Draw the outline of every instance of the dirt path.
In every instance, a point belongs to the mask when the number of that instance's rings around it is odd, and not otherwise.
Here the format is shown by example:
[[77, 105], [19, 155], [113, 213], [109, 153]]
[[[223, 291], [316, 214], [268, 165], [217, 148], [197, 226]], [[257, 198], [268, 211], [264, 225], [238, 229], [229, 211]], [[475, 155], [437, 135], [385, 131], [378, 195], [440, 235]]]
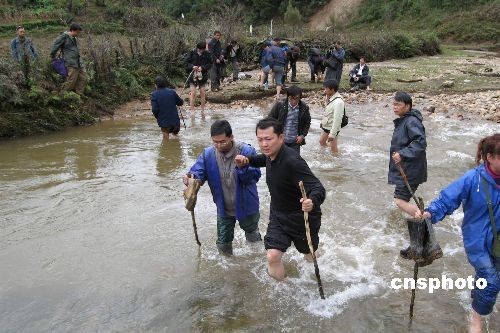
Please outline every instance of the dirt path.
[[323, 30], [330, 26], [336, 26], [343, 25], [348, 22], [353, 15], [357, 10], [360, 4], [361, 4], [361, 0], [332, 0], [315, 14], [312, 17], [309, 24], [312, 30]]

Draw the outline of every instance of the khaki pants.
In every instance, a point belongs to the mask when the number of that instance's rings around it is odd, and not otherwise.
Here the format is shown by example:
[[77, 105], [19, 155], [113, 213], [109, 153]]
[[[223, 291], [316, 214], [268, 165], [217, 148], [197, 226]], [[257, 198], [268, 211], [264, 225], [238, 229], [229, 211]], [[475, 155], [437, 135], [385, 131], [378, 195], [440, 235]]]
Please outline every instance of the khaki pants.
[[65, 83], [63, 84], [62, 89], [68, 91], [73, 91], [80, 95], [82, 95], [84, 91], [86, 85], [87, 77], [86, 72], [84, 67], [76, 68], [72, 67], [68, 67], [68, 76]]

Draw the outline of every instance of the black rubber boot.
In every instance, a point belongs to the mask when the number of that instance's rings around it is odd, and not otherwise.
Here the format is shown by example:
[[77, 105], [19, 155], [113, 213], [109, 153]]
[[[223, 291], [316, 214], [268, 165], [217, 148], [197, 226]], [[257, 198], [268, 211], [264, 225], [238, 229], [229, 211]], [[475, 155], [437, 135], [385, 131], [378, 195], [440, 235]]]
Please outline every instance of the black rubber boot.
[[257, 242], [262, 240], [261, 236], [257, 228], [255, 231], [249, 233], [245, 232], [245, 236], [247, 241], [252, 242]]
[[217, 248], [218, 248], [220, 254], [229, 255], [233, 255], [233, 250], [232, 243], [223, 243], [221, 244], [217, 244]]
[[423, 246], [425, 235], [426, 228], [424, 220], [416, 219], [406, 219], [407, 223], [409, 232], [410, 240], [410, 246], [406, 249], [399, 251], [402, 258], [419, 262], [423, 261]]
[[423, 262], [419, 263], [419, 267], [423, 267], [431, 264], [433, 261], [442, 257], [443, 253], [437, 240], [434, 231], [433, 226], [430, 220], [426, 219], [425, 222], [426, 232], [424, 241], [423, 258], [424, 258]]

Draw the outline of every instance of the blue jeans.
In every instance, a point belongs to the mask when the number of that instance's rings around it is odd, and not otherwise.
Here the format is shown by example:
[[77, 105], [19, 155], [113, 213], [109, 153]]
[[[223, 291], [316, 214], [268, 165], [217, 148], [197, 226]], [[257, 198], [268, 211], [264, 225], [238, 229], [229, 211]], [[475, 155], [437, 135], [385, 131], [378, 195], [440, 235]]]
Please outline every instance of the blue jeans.
[[496, 260], [496, 263], [492, 263], [492, 266], [478, 269], [476, 269], [476, 280], [482, 278], [486, 280], [487, 284], [486, 288], [482, 289], [478, 289], [476, 285], [474, 290], [472, 290], [471, 295], [473, 299], [472, 303], [472, 307], [478, 314], [483, 315], [487, 315], [491, 313], [494, 306], [496, 302], [496, 299], [500, 289], [500, 260]]
[[284, 71], [284, 67], [282, 66], [273, 66], [272, 70], [275, 76], [275, 82], [277, 86], [283, 85], [282, 84], [282, 80]]

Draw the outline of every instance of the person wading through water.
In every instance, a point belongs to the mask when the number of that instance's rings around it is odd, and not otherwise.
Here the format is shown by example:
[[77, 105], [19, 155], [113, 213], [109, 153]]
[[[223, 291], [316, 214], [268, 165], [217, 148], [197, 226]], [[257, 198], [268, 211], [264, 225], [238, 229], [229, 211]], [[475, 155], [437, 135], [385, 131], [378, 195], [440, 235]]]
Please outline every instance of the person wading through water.
[[[271, 197], [269, 223], [264, 241], [267, 252], [268, 274], [278, 280], [283, 280], [285, 276], [285, 270], [282, 260], [283, 255], [293, 242], [296, 249], [305, 255], [305, 259], [312, 262], [312, 256], [309, 249], [306, 234], [303, 211], [309, 213], [310, 232], [314, 251], [318, 249], [319, 239], [319, 231], [321, 224], [321, 205], [325, 198], [325, 190], [322, 184], [311, 171], [304, 159], [293, 149], [284, 144], [283, 126], [276, 119], [267, 117], [259, 121], [256, 127], [256, 135], [262, 154], [248, 156], [238, 155], [235, 159], [237, 167], [266, 167], [266, 181]], [[299, 181], [303, 182], [308, 199], [303, 199], [299, 185]]]
[[470, 333], [482, 333], [482, 324], [481, 317], [490, 314], [493, 310], [500, 288], [500, 146], [500, 132], [482, 139], [479, 143], [476, 155], [477, 167], [468, 171], [461, 177], [453, 182], [440, 192], [439, 197], [433, 200], [423, 214], [414, 206], [415, 218], [429, 218], [433, 223], [437, 223], [453, 213], [461, 204], [463, 208], [463, 221], [461, 227], [464, 247], [469, 262], [474, 268], [476, 275], [475, 279], [484, 278], [487, 283], [484, 289], [474, 288], [471, 293], [472, 299], [472, 313], [470, 325]]
[[170, 132], [177, 137], [180, 130], [180, 122], [179, 113], [177, 107], [183, 105], [183, 101], [173, 89], [168, 89], [166, 86], [166, 81], [163, 77], [159, 76], [155, 79], [156, 90], [151, 95], [151, 102], [152, 112], [156, 119], [159, 127], [160, 127], [163, 134], [163, 140], [168, 141]]
[[[404, 92], [395, 92], [393, 104], [393, 112], [397, 117], [394, 121], [394, 130], [391, 142], [388, 177], [388, 184], [395, 184], [394, 201], [400, 210], [408, 216], [406, 220], [410, 237], [410, 246], [400, 251], [401, 258], [414, 260], [421, 266], [425, 266], [431, 263], [435, 259], [442, 257], [441, 249], [435, 240], [430, 238], [433, 233], [422, 219], [414, 219], [415, 214], [419, 211], [418, 207], [409, 202], [419, 185], [427, 181], [426, 137], [425, 128], [422, 124], [423, 118], [420, 111], [412, 108], [412, 97]], [[405, 174], [406, 179], [401, 175], [400, 167]]]
[[259, 199], [256, 185], [261, 175], [259, 168], [249, 167], [236, 167], [235, 160], [236, 155], [250, 156], [255, 155], [255, 150], [252, 146], [242, 142], [235, 142], [229, 122], [225, 120], [216, 120], [211, 127], [211, 138], [213, 143], [212, 147], [205, 148], [189, 171], [183, 178], [183, 182], [187, 187], [189, 178], [193, 177], [203, 182], [208, 181], [214, 202], [217, 207], [217, 247], [222, 254], [233, 255], [232, 242], [234, 238], [234, 231], [236, 219], [245, 233], [246, 239], [250, 242], [257, 242], [262, 240], [258, 228], [258, 223], [260, 218], [259, 207]]
[[206, 99], [206, 87], [208, 79], [208, 72], [212, 65], [212, 60], [210, 55], [206, 48], [206, 42], [201, 41], [197, 44], [196, 48], [190, 51], [186, 59], [186, 65], [188, 73], [188, 79], [190, 90], [189, 101], [190, 99], [190, 111], [192, 116], [194, 116], [195, 108], [196, 88], [199, 88], [201, 104], [201, 113], [202, 117], [204, 114]]
[[292, 86], [287, 89], [287, 99], [275, 103], [269, 115], [269, 117], [276, 119], [281, 123], [284, 129], [285, 139], [285, 144], [300, 153], [300, 147], [305, 144], [305, 137], [307, 136], [311, 122], [311, 118], [308, 105], [301, 100], [302, 94], [302, 90], [296, 86]]

